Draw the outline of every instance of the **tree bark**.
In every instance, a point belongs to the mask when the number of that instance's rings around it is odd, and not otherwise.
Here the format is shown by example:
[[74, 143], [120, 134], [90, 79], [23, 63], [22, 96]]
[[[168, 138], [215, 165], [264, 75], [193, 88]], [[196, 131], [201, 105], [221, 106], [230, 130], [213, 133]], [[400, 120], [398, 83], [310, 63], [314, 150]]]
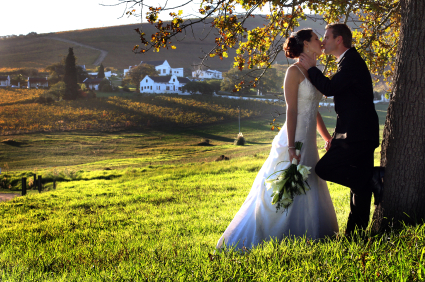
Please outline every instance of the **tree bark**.
[[372, 233], [387, 231], [391, 228], [399, 228], [403, 226], [403, 222], [408, 225], [424, 222], [425, 216], [425, 22], [422, 18], [425, 14], [425, 0], [401, 0], [401, 16], [400, 41], [397, 52], [396, 65], [393, 90], [387, 114], [383, 137], [381, 156], [381, 166], [386, 166], [386, 172], [384, 180], [384, 189], [383, 202], [376, 208], [373, 218]]

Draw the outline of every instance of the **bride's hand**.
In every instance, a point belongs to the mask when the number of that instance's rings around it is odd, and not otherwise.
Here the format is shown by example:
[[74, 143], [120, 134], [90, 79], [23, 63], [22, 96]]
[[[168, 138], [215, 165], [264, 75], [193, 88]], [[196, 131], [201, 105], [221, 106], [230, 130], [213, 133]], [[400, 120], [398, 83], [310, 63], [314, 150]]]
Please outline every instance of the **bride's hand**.
[[296, 155], [296, 149], [294, 148], [289, 148], [288, 150], [289, 156], [289, 160], [292, 164], [292, 162], [294, 158], [297, 159], [299, 165], [301, 157], [301, 155]]

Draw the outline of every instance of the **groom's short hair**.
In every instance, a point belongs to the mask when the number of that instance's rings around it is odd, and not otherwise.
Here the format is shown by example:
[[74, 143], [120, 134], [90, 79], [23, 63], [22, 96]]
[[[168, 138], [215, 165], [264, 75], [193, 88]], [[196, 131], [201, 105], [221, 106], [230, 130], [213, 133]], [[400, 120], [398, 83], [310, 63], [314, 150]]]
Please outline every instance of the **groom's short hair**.
[[342, 36], [343, 40], [343, 45], [347, 48], [351, 48], [352, 42], [352, 34], [350, 29], [346, 24], [342, 23], [331, 23], [333, 24], [328, 24], [325, 29], [332, 29], [332, 33], [334, 38], [336, 38], [338, 36]]

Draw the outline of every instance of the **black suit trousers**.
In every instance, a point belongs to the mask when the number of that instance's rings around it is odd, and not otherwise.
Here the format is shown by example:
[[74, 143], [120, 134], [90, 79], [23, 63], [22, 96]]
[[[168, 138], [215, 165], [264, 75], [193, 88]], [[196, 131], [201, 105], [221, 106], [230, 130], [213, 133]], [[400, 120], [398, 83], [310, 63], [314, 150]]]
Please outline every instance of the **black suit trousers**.
[[370, 184], [373, 173], [374, 161], [374, 152], [375, 148], [374, 143], [369, 141], [361, 142], [352, 142], [348, 143], [343, 140], [338, 140], [334, 139], [331, 144], [331, 148], [328, 151], [320, 160], [315, 167], [315, 171], [318, 176], [324, 180], [334, 182], [350, 188], [350, 212], [347, 224], [346, 235], [352, 234], [356, 227], [360, 229], [366, 229], [368, 225], [370, 213], [370, 205], [372, 193]]

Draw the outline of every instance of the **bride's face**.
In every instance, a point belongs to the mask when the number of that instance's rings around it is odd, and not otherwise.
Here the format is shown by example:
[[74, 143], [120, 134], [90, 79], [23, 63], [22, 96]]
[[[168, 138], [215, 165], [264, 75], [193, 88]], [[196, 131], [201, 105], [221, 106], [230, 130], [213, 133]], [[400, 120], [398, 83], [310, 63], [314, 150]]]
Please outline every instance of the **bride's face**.
[[[305, 42], [304, 51], [304, 53], [308, 53], [313, 54], [311, 53], [316, 53], [317, 56], [320, 56], [322, 52], [321, 51], [322, 47], [321, 46], [322, 44], [318, 36], [313, 32], [312, 31], [312, 36], [309, 42]], [[308, 51], [310, 52], [307, 52]]]

